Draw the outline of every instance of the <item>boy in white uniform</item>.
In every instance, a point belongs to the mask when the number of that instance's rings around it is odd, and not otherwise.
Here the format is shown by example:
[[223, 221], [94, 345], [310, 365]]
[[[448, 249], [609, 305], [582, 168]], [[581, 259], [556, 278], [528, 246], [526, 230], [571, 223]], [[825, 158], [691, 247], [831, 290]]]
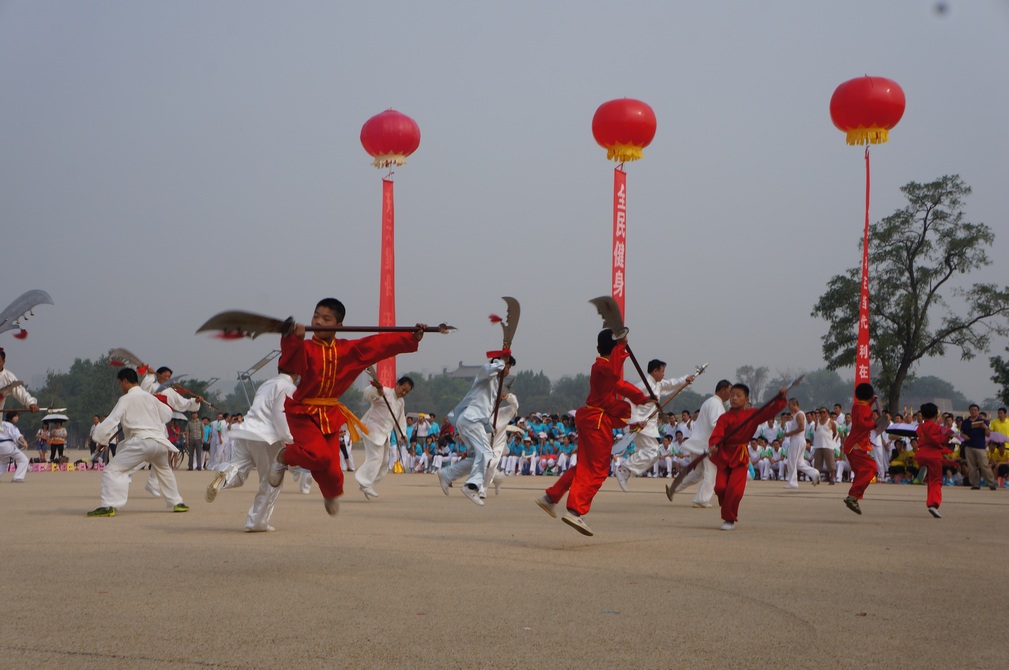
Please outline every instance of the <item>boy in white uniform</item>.
[[[628, 480], [632, 474], [642, 476], [651, 469], [660, 456], [657, 406], [653, 402], [634, 407], [628, 423], [645, 423], [640, 431], [636, 433], [634, 440], [635, 452], [616, 468], [615, 474], [619, 486], [624, 492], [628, 492]], [[664, 378], [666, 363], [656, 358], [648, 362], [646, 379], [648, 387], [642, 381], [634, 385], [648, 395], [653, 395], [658, 398], [668, 395], [694, 380], [694, 375], [677, 378]], [[677, 428], [682, 432], [692, 429], [688, 426], [684, 428]]]
[[170, 463], [170, 456], [178, 451], [167, 439], [165, 425], [172, 417], [172, 410], [167, 403], [141, 389], [136, 371], [131, 368], [122, 368], [117, 375], [122, 395], [111, 412], [95, 431], [96, 442], [106, 446], [121, 426], [126, 439], [119, 443], [116, 456], [103, 472], [101, 484], [101, 498], [102, 506], [88, 513], [88, 517], [112, 517], [127, 503], [131, 471], [144, 462], [151, 464], [167, 506], [174, 512], [185, 512], [190, 509], [182, 501]]
[[379, 496], [373, 486], [384, 478], [392, 450], [391, 437], [397, 425], [401, 431], [405, 425], [405, 396], [413, 390], [414, 382], [409, 376], [400, 377], [393, 388], [385, 388], [379, 381], [374, 381], [364, 390], [364, 397], [371, 404], [362, 419], [369, 432], [362, 437], [365, 453], [364, 463], [356, 470], [355, 477], [361, 491], [367, 499]]
[[[692, 434], [682, 445], [683, 451], [696, 457], [707, 452], [709, 438], [719, 417], [726, 412], [725, 403], [728, 399], [732, 384], [729, 380], [722, 379], [716, 385], [714, 395], [705, 400], [700, 409], [698, 417], [691, 426]], [[706, 457], [700, 465], [685, 476], [676, 491], [681, 490], [696, 482], [701, 481], [693, 502], [694, 508], [711, 508], [717, 469]], [[667, 498], [672, 499], [673, 489], [668, 484], [666, 488]]]
[[269, 524], [281, 488], [270, 486], [268, 479], [271, 466], [282, 446], [294, 442], [288, 427], [284, 406], [285, 401], [294, 394], [296, 387], [293, 376], [285, 371], [278, 369], [278, 375], [264, 382], [257, 390], [251, 407], [244, 422], [235, 425], [230, 432], [234, 457], [229, 462], [221, 464], [220, 469], [206, 490], [206, 502], [213, 502], [221, 488], [236, 488], [242, 486], [254, 467], [259, 473], [259, 489], [249, 510], [245, 526], [246, 532], [262, 532], [275, 530]]

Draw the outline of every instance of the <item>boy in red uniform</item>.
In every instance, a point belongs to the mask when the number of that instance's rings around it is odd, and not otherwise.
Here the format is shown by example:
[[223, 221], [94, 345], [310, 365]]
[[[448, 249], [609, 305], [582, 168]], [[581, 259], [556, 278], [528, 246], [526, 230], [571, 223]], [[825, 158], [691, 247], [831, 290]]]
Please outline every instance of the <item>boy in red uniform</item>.
[[924, 421], [917, 426], [916, 430], [918, 437], [918, 449], [915, 455], [915, 459], [920, 467], [927, 468], [926, 476], [927, 490], [927, 509], [934, 518], [942, 518], [939, 509], [942, 499], [942, 480], [944, 455], [953, 452], [947, 445], [952, 433], [951, 429], [941, 425], [937, 422], [938, 414], [938, 407], [932, 403], [924, 403], [920, 409]]
[[729, 396], [730, 409], [718, 418], [708, 442], [711, 463], [717, 467], [715, 489], [721, 508], [722, 530], [734, 530], [738, 517], [738, 508], [745, 489], [749, 462], [747, 445], [759, 425], [773, 418], [785, 407], [787, 388], [781, 388], [771, 402], [760, 409], [746, 407], [749, 403], [749, 388], [744, 384], [733, 384]]
[[842, 449], [852, 469], [852, 483], [844, 503], [853, 512], [861, 514], [859, 502], [863, 497], [866, 489], [877, 471], [877, 465], [873, 454], [870, 434], [875, 425], [873, 405], [877, 397], [871, 384], [860, 383], [855, 388], [853, 405], [849, 414], [850, 432], [843, 445]]
[[624, 362], [628, 357], [626, 350], [626, 337], [614, 341], [611, 329], [603, 329], [597, 337], [598, 356], [590, 371], [590, 391], [585, 404], [576, 411], [575, 422], [578, 435], [578, 459], [576, 465], [570, 468], [535, 502], [551, 516], [556, 518], [555, 506], [568, 492], [567, 511], [561, 520], [588, 537], [594, 534], [581, 517], [589, 512], [594, 496], [608, 476], [613, 442], [613, 428], [623, 426], [631, 414], [631, 406], [622, 399], [627, 398], [637, 406], [650, 401], [644, 393], [622, 378]]
[[[310, 340], [305, 339], [305, 325], [296, 322], [292, 331], [281, 338], [281, 355], [277, 366], [301, 378], [294, 395], [285, 401], [285, 413], [295, 443], [280, 451], [268, 477], [272, 486], [280, 486], [288, 466], [297, 466], [310, 471], [320, 487], [327, 511], [331, 516], [338, 513], [338, 498], [343, 492], [343, 473], [340, 460], [340, 428], [346, 423], [352, 440], [358, 441], [360, 432], [368, 433], [365, 425], [338, 400], [364, 369], [386, 358], [416, 351], [426, 326], [419, 323], [415, 332], [376, 334], [356, 340], [336, 339], [334, 331], [315, 332]], [[326, 298], [317, 303], [311, 323], [315, 328], [342, 326], [346, 308], [338, 299]]]

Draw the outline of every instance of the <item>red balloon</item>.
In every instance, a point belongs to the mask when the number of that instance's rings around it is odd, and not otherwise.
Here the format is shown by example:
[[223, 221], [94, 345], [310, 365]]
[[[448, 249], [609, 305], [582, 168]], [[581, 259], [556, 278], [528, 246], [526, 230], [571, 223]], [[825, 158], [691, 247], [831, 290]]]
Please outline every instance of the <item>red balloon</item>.
[[637, 160], [643, 157], [642, 149], [650, 144], [655, 135], [657, 124], [654, 112], [648, 104], [638, 100], [623, 98], [603, 103], [596, 111], [592, 121], [592, 129], [593, 135], [598, 144], [607, 149], [607, 158], [620, 162]]
[[413, 119], [391, 108], [370, 118], [362, 127], [360, 137], [363, 146], [367, 153], [375, 159], [371, 164], [378, 168], [385, 168], [395, 165], [403, 165], [409, 155], [416, 151], [420, 143], [420, 128]]
[[902, 118], [906, 104], [904, 92], [898, 84], [890, 79], [866, 76], [845, 82], [836, 88], [830, 102], [830, 110], [831, 118], [835, 126], [846, 133], [847, 144], [870, 144], [885, 143], [888, 139], [888, 130], [893, 128]]

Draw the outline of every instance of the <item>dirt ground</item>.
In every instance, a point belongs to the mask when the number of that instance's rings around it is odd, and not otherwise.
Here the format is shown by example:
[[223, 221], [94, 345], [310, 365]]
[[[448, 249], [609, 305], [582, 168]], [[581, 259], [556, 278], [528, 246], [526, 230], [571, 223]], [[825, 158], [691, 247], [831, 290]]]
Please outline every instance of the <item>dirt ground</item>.
[[85, 518], [99, 503], [99, 472], [30, 473], [24, 484], [0, 483], [5, 578], [0, 585], [5, 634], [0, 646], [0, 668], [771, 668], [1009, 668], [1005, 615], [1009, 591], [1001, 564], [1009, 561], [1009, 490], [945, 489], [941, 520], [926, 513], [924, 486], [872, 485], [858, 517], [843, 506], [846, 484], [785, 491], [778, 482], [749, 482], [735, 532], [719, 531], [719, 509], [691, 509], [692, 492], [666, 501], [662, 479], [634, 479], [628, 494], [608, 480], [586, 519], [597, 535], [585, 538], [532, 503], [551, 478], [513, 477], [480, 509], [454, 489], [446, 499], [433, 475], [390, 475], [377, 486], [381, 497], [368, 502], [351, 482], [337, 518], [327, 517], [317, 487], [306, 497], [287, 479], [268, 533], [244, 533], [243, 524], [255, 487], [224, 491], [212, 505], [203, 500], [210, 473], [181, 471], [177, 481], [191, 512], [174, 515], [143, 490], [142, 478], [134, 478], [129, 504], [114, 518]]

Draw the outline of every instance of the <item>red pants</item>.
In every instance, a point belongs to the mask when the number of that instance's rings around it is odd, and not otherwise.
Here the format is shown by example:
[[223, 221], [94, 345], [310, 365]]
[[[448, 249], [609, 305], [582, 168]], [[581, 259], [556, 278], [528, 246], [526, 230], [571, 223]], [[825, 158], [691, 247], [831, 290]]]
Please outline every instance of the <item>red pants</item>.
[[289, 465], [296, 466], [309, 470], [317, 483], [324, 498], [335, 498], [341, 496], [343, 492], [344, 475], [341, 466], [339, 425], [335, 433], [324, 435], [316, 422], [308, 415], [287, 414], [287, 418], [294, 444], [288, 446], [285, 453], [285, 459]]
[[869, 453], [857, 448], [852, 448], [850, 453], [846, 453], [852, 472], [852, 484], [847, 495], [857, 500], [862, 500], [865, 491], [878, 470], [876, 461]]
[[942, 501], [943, 458], [930, 458], [916, 457], [916, 460], [920, 467], [927, 468], [926, 476], [927, 492], [927, 507], [939, 507]]
[[738, 521], [738, 509], [745, 490], [748, 471], [748, 464], [737, 464], [727, 465], [722, 461], [711, 460], [717, 467], [715, 486], [715, 492], [718, 498], [721, 510], [721, 518], [725, 521], [734, 522]]
[[582, 407], [576, 413], [576, 424], [578, 435], [578, 458], [575, 466], [568, 469], [553, 486], [544, 491], [554, 503], [559, 503], [564, 494], [568, 492], [567, 509], [581, 516], [589, 512], [593, 498], [608, 476], [613, 442], [611, 423], [609, 416], [603, 415], [600, 420], [600, 411]]

